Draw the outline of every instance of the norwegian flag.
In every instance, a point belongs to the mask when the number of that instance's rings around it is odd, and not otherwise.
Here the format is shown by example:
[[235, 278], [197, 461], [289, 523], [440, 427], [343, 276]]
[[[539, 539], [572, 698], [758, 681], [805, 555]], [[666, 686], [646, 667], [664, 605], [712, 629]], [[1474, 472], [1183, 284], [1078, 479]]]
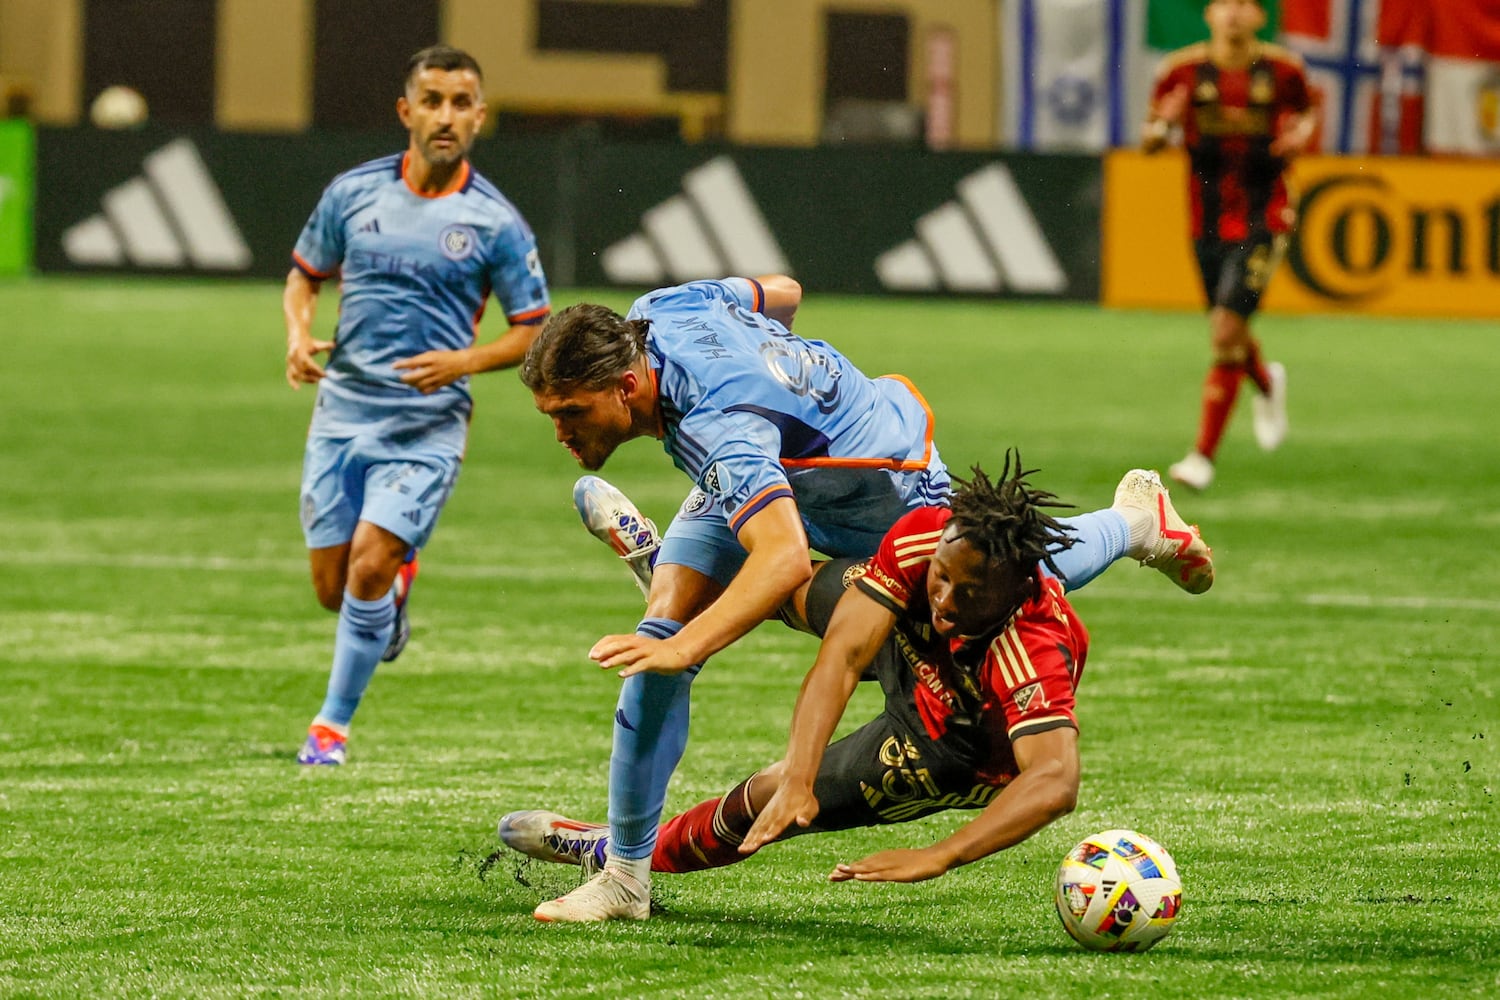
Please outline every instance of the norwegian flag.
[[[1319, 145], [1324, 151], [1346, 153], [1420, 153], [1422, 146], [1422, 114], [1426, 59], [1422, 38], [1432, 0], [1281, 0], [1281, 42], [1304, 57], [1309, 78], [1322, 112]], [[1443, 0], [1447, 3], [1466, 4], [1472, 0]]]

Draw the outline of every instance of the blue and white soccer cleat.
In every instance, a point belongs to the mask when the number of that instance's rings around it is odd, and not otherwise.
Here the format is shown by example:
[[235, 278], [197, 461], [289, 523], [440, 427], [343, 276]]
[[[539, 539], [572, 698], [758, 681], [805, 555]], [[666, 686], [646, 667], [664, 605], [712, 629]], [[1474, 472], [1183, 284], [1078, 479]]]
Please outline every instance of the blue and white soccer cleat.
[[660, 537], [653, 522], [641, 514], [633, 503], [618, 489], [600, 477], [590, 475], [582, 477], [576, 482], [573, 493], [574, 505], [587, 529], [626, 561], [642, 593], [649, 597], [655, 555], [660, 546]]
[[410, 640], [411, 628], [407, 610], [407, 602], [411, 588], [419, 570], [419, 566], [415, 549], [399, 569], [394, 585], [396, 606], [396, 616], [393, 633], [386, 648], [381, 655], [381, 662], [391, 662], [401, 655]]
[[307, 739], [297, 756], [298, 763], [305, 765], [339, 766], [345, 763], [347, 755], [347, 737], [327, 727], [316, 724], [310, 727]]
[[506, 814], [500, 821], [497, 832], [500, 840], [509, 848], [534, 859], [554, 863], [578, 865], [583, 868], [586, 877], [591, 877], [604, 863], [609, 831], [608, 826], [581, 822], [544, 810], [524, 810]]

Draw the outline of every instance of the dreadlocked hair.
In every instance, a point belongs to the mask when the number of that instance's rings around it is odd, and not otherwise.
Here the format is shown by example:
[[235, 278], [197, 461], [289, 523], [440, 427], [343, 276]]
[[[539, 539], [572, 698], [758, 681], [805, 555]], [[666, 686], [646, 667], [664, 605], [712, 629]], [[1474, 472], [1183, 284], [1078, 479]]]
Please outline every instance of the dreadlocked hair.
[[628, 320], [603, 305], [581, 303], [570, 306], [551, 316], [530, 346], [520, 367], [521, 380], [533, 392], [560, 390], [576, 387], [592, 390], [603, 389], [616, 381], [645, 353], [649, 319]]
[[990, 560], [1011, 563], [1030, 577], [1031, 599], [1039, 598], [1041, 584], [1034, 567], [1042, 562], [1056, 575], [1061, 576], [1052, 556], [1071, 547], [1077, 540], [1067, 534], [1067, 528], [1045, 512], [1042, 508], [1067, 508], [1073, 506], [1062, 502], [1051, 492], [1032, 488], [1025, 479], [1039, 470], [1023, 468], [1018, 449], [1007, 449], [1004, 467], [998, 481], [993, 482], [977, 464], [971, 467], [972, 476], [968, 481], [954, 477], [956, 488], [950, 499], [952, 514], [949, 524], [957, 529], [957, 535]]

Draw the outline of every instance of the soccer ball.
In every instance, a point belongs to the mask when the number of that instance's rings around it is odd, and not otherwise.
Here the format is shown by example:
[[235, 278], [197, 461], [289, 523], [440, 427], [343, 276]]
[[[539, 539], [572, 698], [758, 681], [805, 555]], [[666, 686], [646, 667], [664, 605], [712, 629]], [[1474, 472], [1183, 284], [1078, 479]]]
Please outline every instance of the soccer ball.
[[1144, 951], [1168, 934], [1181, 909], [1181, 884], [1174, 861], [1164, 848], [1153, 840], [1130, 830], [1114, 829], [1088, 836], [1069, 852], [1061, 864], [1056, 877], [1055, 905], [1066, 931], [1086, 949], [1101, 951]]
[[92, 103], [90, 110], [90, 120], [97, 127], [103, 129], [131, 129], [143, 126], [149, 117], [145, 99], [139, 92], [127, 86], [113, 85], [102, 90]]

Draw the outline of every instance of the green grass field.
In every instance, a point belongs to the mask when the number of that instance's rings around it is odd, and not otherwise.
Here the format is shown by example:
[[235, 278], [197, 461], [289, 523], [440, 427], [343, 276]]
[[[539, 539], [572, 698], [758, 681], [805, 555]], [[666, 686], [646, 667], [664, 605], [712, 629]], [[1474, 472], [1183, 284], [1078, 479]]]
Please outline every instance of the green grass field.
[[[584, 658], [594, 638], [633, 626], [641, 605], [625, 570], [579, 527], [568, 498], [577, 471], [511, 372], [481, 377], [467, 470], [422, 563], [407, 654], [378, 674], [359, 714], [347, 768], [300, 770], [292, 757], [323, 694], [334, 621], [313, 600], [296, 513], [302, 442], [313, 394], [283, 384], [279, 287], [256, 284], [41, 280], [0, 285], [5, 385], [0, 400], [0, 517], [9, 557], [0, 584], [0, 996], [434, 995], [511, 997], [1494, 996], [1500, 991], [1500, 696], [1500, 443], [1496, 442], [1500, 347], [1494, 324], [1267, 316], [1259, 331], [1291, 373], [1292, 437], [1274, 456], [1255, 451], [1245, 410], [1231, 429], [1212, 492], [1177, 498], [1216, 549], [1218, 584], [1196, 599], [1127, 561], [1073, 598], [1094, 639], [1080, 697], [1085, 775], [1080, 809], [1019, 847], [924, 885], [828, 885], [835, 862], [939, 838], [966, 815], [782, 844], [733, 869], [656, 880], [661, 916], [643, 924], [573, 927], [536, 924], [531, 907], [575, 884], [575, 869], [483, 865], [500, 814], [535, 805], [602, 819], [615, 681]], [[1107, 504], [1116, 479], [1133, 464], [1163, 468], [1191, 443], [1206, 348], [1202, 317], [1061, 306], [811, 298], [798, 318], [801, 332], [833, 340], [870, 373], [906, 372], [928, 393], [949, 465], [995, 464], [1016, 443], [1042, 483], [1085, 508]], [[668, 807], [690, 806], [777, 757], [813, 640], [770, 624], [714, 660], [697, 681], [692, 739]], [[1185, 912], [1169, 939], [1144, 955], [1088, 955], [1067, 939], [1051, 906], [1055, 863], [1084, 834], [1133, 826], [1172, 849], [1185, 879]], [[663, 524], [688, 485], [651, 441], [625, 446], [607, 473]], [[860, 691], [849, 720], [871, 717], [877, 693]]]

